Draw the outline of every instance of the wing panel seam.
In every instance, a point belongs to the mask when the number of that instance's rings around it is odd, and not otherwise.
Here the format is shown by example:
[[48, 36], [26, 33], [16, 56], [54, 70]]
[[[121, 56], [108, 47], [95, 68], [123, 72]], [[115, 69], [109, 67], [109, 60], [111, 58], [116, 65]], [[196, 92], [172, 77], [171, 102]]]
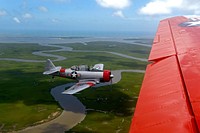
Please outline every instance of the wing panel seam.
[[184, 91], [186, 98], [188, 107], [189, 105], [190, 110], [189, 110], [191, 114], [194, 118], [196, 128], [198, 132], [200, 132], [198, 128], [197, 122], [195, 117], [191, 102], [190, 103], [190, 98], [188, 93], [188, 89], [187, 91], [186, 86], [183, 74], [181, 69], [180, 64], [178, 57], [177, 53], [178, 55], [176, 44], [175, 46], [175, 41], [174, 36], [172, 30], [171, 24], [169, 20], [168, 19], [169, 29], [170, 27], [170, 32], [172, 36], [173, 46], [174, 44], [175, 52], [177, 54], [173, 55], [176, 57], [177, 64], [179, 71], [180, 75], [184, 90]]

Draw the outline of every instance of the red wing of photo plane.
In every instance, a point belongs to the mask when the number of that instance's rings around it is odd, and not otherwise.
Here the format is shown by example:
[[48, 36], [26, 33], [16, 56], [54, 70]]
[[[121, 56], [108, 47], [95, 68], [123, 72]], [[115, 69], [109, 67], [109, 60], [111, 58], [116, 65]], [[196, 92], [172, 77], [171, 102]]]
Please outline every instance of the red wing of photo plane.
[[200, 17], [184, 17], [180, 16], [163, 20], [160, 22], [153, 44], [149, 59], [151, 63], [147, 67], [145, 75], [141, 89], [130, 129], [130, 133], [198, 133], [200, 130]]

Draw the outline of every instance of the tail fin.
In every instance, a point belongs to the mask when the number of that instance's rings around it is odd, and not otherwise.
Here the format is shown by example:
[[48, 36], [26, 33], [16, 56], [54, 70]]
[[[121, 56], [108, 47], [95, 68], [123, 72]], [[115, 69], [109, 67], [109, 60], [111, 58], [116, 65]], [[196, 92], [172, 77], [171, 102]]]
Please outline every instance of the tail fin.
[[47, 59], [45, 67], [45, 71], [48, 71], [52, 69], [55, 69], [55, 66], [50, 59]]
[[45, 75], [49, 75], [54, 73], [60, 71], [61, 67], [60, 66], [56, 67], [52, 62], [50, 59], [47, 59], [45, 67], [45, 72], [42, 73]]

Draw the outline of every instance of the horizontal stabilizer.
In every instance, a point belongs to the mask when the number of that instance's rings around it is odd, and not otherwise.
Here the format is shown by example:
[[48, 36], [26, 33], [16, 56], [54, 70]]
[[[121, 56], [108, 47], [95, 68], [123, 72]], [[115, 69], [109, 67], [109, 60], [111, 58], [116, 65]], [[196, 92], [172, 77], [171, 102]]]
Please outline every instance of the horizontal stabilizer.
[[46, 62], [45, 70], [46, 71], [42, 73], [45, 75], [49, 75], [60, 71], [61, 67], [60, 66], [56, 67], [49, 58]]
[[55, 67], [55, 68], [48, 71], [43, 72], [44, 75], [49, 75], [60, 71], [61, 67]]

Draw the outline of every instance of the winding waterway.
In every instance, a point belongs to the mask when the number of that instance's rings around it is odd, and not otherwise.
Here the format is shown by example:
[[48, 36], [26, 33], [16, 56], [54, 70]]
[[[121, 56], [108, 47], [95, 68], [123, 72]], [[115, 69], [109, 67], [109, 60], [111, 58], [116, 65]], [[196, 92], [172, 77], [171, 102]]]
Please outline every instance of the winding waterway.
[[[55, 132], [61, 133], [66, 131], [72, 128], [79, 123], [85, 118], [86, 114], [86, 109], [85, 107], [75, 96], [71, 95], [66, 95], [62, 94], [66, 87], [73, 85], [73, 83], [62, 85], [51, 89], [51, 94], [54, 98], [60, 105], [63, 109], [63, 110], [62, 114], [53, 120], [36, 126], [26, 128], [26, 129], [17, 132], [22, 133], [33, 133], [37, 132], [38, 133], [57, 133]], [[49, 50], [33, 52], [32, 54], [34, 55], [48, 57], [53, 57], [56, 59], [52, 61], [61, 61], [67, 59], [66, 57], [61, 56], [53, 54], [51, 53], [63, 51], [80, 52], [103, 52], [116, 55], [125, 58], [141, 61], [147, 62], [147, 59], [130, 56], [123, 54], [115, 52], [107, 51], [99, 51], [77, 50], [73, 50], [73, 48], [69, 47], [52, 44], [49, 43], [66, 43], [66, 40], [64, 39], [55, 40], [55, 38], [50, 38], [50, 40], [46, 40], [40, 39], [41, 40], [36, 42], [42, 46], [46, 46], [50, 47], [59, 48], [55, 50]], [[146, 71], [140, 70], [116, 70], [111, 72], [114, 74], [113, 83], [116, 83], [120, 81], [121, 77], [121, 72], [130, 72], [143, 73]], [[0, 60], [4, 60], [20, 62], [45, 62], [45, 60], [32, 60], [13, 58], [0, 58]], [[9, 40], [4, 39], [6, 38], [0, 38], [0, 42], [16, 42], [30, 42], [34, 43], [34, 40], [29, 41], [25, 39], [26, 40], [20, 38], [16, 38]], [[80, 42], [84, 44], [85, 45], [87, 45], [87, 42], [96, 41], [100, 41], [97, 39], [85, 39], [81, 38], [81, 39], [72, 40], [67, 42], [68, 43]], [[152, 46], [145, 44], [133, 43], [131, 44], [144, 46], [148, 47]], [[118, 42], [124, 42], [128, 42], [124, 40], [118, 40]], [[111, 40], [107, 38], [103, 40], [106, 41], [111, 41]], [[99, 39], [102, 41], [102, 38]], [[104, 84], [102, 85], [106, 85], [108, 84]]]

